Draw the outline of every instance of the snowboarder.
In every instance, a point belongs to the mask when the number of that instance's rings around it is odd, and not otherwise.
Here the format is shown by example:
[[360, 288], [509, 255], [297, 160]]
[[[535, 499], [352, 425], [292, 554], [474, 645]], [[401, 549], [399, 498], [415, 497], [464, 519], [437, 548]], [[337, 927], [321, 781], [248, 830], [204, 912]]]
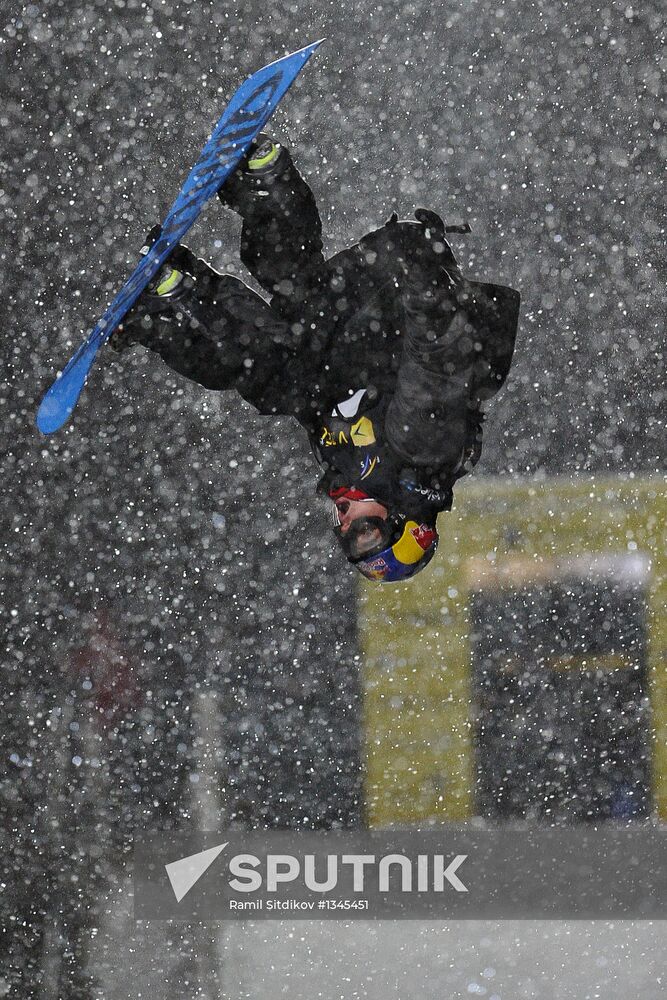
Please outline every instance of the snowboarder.
[[[366, 578], [386, 582], [408, 579], [426, 566], [437, 550], [437, 512], [451, 510], [453, 484], [474, 467], [481, 453], [483, 404], [500, 390], [510, 368], [518, 321], [519, 293], [508, 287], [465, 280], [445, 236], [447, 231], [468, 231], [468, 227], [446, 227], [436, 213], [418, 208], [415, 222], [399, 221], [394, 213], [385, 225], [326, 261], [322, 253], [321, 223], [312, 192], [295, 167], [287, 147], [261, 134], [239, 170], [220, 188], [219, 198], [242, 217], [241, 260], [270, 297], [270, 304], [235, 277], [219, 273], [180, 245], [109, 342], [118, 350], [137, 342], [157, 353], [176, 372], [211, 390], [235, 389], [262, 414], [291, 415], [305, 428], [323, 475], [317, 487], [333, 504], [334, 530], [346, 556]], [[144, 252], [159, 233], [158, 227], [149, 236]]]

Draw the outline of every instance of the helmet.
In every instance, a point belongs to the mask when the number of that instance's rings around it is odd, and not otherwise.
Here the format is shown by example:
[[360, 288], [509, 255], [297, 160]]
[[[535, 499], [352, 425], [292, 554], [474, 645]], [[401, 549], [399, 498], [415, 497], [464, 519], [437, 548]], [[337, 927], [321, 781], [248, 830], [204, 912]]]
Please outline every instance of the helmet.
[[[421, 523], [410, 515], [390, 512], [386, 519], [379, 517], [358, 517], [349, 526], [344, 535], [334, 507], [334, 531], [347, 558], [367, 579], [387, 583], [409, 579], [427, 566], [437, 549], [438, 535], [435, 523]], [[382, 503], [357, 490], [348, 490], [347, 495], [359, 501], [367, 500]]]

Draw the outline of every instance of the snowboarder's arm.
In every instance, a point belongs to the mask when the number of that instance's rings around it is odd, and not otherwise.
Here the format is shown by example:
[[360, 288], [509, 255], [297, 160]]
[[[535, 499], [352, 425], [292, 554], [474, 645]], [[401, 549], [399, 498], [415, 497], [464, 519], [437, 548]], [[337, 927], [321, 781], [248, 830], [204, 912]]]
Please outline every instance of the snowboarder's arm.
[[480, 404], [496, 393], [507, 376], [511, 361], [518, 319], [519, 295], [512, 289], [500, 286], [471, 283], [459, 278], [448, 285], [425, 258], [410, 264], [402, 291], [405, 321], [403, 354], [395, 392], [388, 409], [385, 426], [388, 439], [399, 455], [412, 465], [425, 467], [455, 478], [474, 465], [481, 451]]
[[465, 367], [455, 374], [431, 371], [415, 360], [404, 357], [398, 375], [395, 393], [389, 405], [385, 421], [385, 434], [394, 451], [410, 466], [425, 467], [433, 474], [441, 470], [447, 480], [451, 478], [464, 458], [468, 442], [471, 417], [471, 390], [473, 371], [472, 367]]

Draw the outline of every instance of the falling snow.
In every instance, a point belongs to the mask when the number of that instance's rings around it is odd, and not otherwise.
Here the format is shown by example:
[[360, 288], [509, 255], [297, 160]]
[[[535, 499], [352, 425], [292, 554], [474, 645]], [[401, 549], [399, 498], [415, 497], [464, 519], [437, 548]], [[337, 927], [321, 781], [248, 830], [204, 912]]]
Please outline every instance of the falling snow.
[[[664, 989], [657, 924], [574, 924], [268, 923], [215, 927], [133, 924], [127, 874], [136, 829], [252, 827], [354, 828], [375, 808], [365, 785], [362, 612], [354, 574], [334, 549], [305, 434], [289, 420], [260, 417], [232, 393], [214, 395], [180, 381], [146, 351], [101, 358], [67, 430], [46, 439], [33, 427], [37, 400], [130, 271], [148, 228], [161, 219], [234, 87], [260, 64], [323, 36], [328, 39], [274, 117], [273, 132], [289, 144], [320, 205], [328, 256], [397, 213], [407, 219], [420, 204], [473, 229], [453, 246], [468, 277], [500, 281], [522, 290], [522, 312], [514, 366], [489, 418], [475, 489], [565, 481], [592, 485], [587, 508], [592, 526], [605, 517], [614, 539], [633, 500], [615, 493], [599, 517], [600, 481], [650, 480], [665, 490], [665, 228], [664, 9], [654, 0], [640, 6], [515, 0], [258, 3], [221, 0], [38, 0], [0, 10], [2, 69], [0, 201], [7, 229], [0, 253], [5, 310], [3, 603], [6, 631], [0, 694], [3, 733], [0, 797], [4, 838], [0, 921], [9, 938], [0, 967], [0, 996], [72, 1000], [197, 997], [401, 998], [485, 996], [487, 1000], [658, 997]], [[560, 779], [574, 744], [574, 708], [593, 705], [579, 762], [597, 760], [628, 729], [635, 758], [648, 766], [646, 691], [543, 688], [529, 672], [504, 685], [487, 665], [508, 645], [547, 642], [532, 626], [526, 594], [495, 609], [481, 597], [471, 610], [481, 702], [497, 709], [482, 726], [476, 801], [484, 815], [584, 821], [593, 807]], [[579, 656], [577, 622], [613, 634], [609, 655], [642, 657], [646, 637], [634, 590], [621, 609], [588, 580], [571, 587], [567, 574], [541, 595], [560, 618], [558, 636]], [[461, 595], [445, 574], [453, 573], [457, 508], [443, 524], [437, 606], [387, 612], [387, 623], [422, 642], [420, 629], [452, 627]], [[186, 242], [216, 267], [249, 281], [238, 259], [239, 220], [215, 203], [202, 215]], [[513, 507], [507, 541], [530, 553], [561, 531], [568, 511], [556, 504], [543, 519]], [[523, 807], [520, 788], [507, 789], [493, 761], [508, 740], [527, 783], [539, 763], [540, 807]], [[597, 788], [608, 817], [643, 815], [631, 783], [650, 780], [638, 768], [623, 794]], [[662, 529], [648, 520], [645, 535], [623, 534], [625, 555], [660, 550]], [[512, 729], [501, 725], [509, 696], [527, 707]], [[389, 654], [382, 670], [405, 675], [404, 653]]]

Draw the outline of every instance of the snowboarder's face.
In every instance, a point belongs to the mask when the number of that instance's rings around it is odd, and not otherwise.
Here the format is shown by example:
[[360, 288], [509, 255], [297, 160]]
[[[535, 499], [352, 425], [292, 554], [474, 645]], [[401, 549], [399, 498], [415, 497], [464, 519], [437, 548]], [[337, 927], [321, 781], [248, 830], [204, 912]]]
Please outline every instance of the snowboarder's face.
[[[339, 498], [334, 501], [341, 535], [345, 536], [350, 529], [353, 522], [359, 518], [379, 518], [385, 521], [388, 515], [388, 509], [372, 498], [360, 499]], [[381, 539], [381, 534], [378, 528], [369, 525], [367, 530], [357, 537], [355, 545], [359, 555], [374, 548]]]

